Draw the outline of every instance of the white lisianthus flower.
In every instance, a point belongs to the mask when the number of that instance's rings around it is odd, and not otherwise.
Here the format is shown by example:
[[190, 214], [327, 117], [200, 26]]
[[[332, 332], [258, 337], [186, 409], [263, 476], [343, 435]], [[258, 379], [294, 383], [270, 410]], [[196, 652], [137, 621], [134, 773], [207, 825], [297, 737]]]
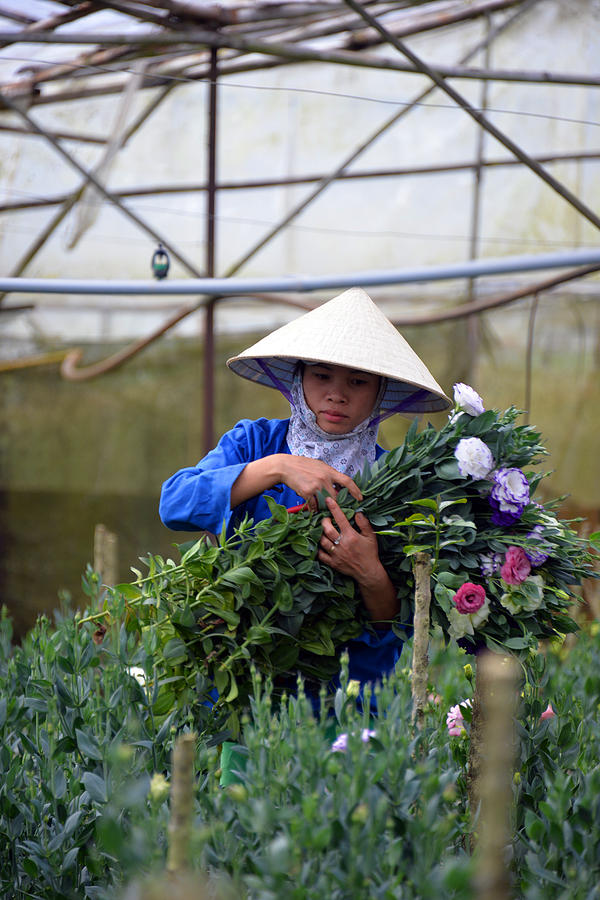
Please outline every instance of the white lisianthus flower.
[[462, 638], [466, 635], [474, 635], [474, 631], [482, 625], [489, 619], [490, 607], [487, 596], [482, 606], [476, 611], [472, 613], [461, 613], [454, 607], [448, 611], [448, 619], [450, 624], [449, 631], [451, 636], [456, 640]]
[[129, 675], [135, 679], [142, 687], [146, 687], [146, 674], [143, 668], [135, 666], [127, 667], [127, 669]]
[[525, 611], [530, 612], [539, 608], [543, 602], [544, 592], [544, 579], [539, 575], [529, 577], [518, 586], [512, 586], [510, 590], [502, 595], [500, 599], [501, 604], [513, 615], [518, 615]]
[[478, 393], [471, 387], [464, 383], [457, 383], [453, 385], [454, 391], [453, 397], [456, 407], [472, 416], [477, 416], [486, 411], [482, 399]]
[[481, 439], [474, 437], [462, 438], [458, 443], [454, 453], [455, 457], [458, 462], [458, 467], [461, 475], [478, 480], [485, 478], [494, 467], [494, 460], [491, 451]]

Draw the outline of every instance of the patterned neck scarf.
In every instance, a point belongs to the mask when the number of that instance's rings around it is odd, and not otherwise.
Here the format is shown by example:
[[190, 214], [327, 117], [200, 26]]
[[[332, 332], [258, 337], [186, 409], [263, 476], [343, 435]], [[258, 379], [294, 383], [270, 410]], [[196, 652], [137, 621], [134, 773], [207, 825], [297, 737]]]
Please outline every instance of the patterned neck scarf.
[[373, 422], [386, 386], [383, 378], [372, 414], [347, 434], [330, 434], [319, 427], [315, 416], [306, 403], [302, 386], [302, 373], [298, 370], [294, 376], [291, 391], [291, 416], [287, 436], [287, 444], [292, 454], [322, 460], [340, 472], [352, 477], [361, 472], [366, 462], [372, 464], [376, 457], [377, 425]]

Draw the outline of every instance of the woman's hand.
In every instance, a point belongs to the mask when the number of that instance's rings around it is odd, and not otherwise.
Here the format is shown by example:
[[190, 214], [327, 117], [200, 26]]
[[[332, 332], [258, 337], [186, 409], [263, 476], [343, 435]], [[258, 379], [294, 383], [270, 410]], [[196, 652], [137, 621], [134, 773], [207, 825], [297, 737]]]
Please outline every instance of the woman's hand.
[[322, 490], [334, 497], [341, 487], [346, 487], [351, 495], [358, 500], [362, 500], [362, 495], [356, 483], [347, 475], [341, 473], [321, 460], [279, 453], [270, 455], [248, 463], [242, 471], [232, 486], [230, 503], [233, 508], [252, 497], [257, 496], [277, 484], [284, 483], [293, 490], [309, 504], [311, 508], [317, 509], [316, 495]]
[[361, 512], [356, 512], [355, 521], [358, 530], [354, 529], [333, 497], [327, 497], [326, 502], [334, 521], [328, 517], [324, 518], [322, 524], [323, 528], [318, 555], [318, 559], [340, 572], [351, 577], [357, 582], [367, 610], [372, 620], [390, 620], [400, 611], [396, 591], [388, 575], [379, 558], [376, 534], [366, 516]]
[[313, 508], [317, 507], [316, 496], [323, 489], [332, 499], [341, 488], [345, 487], [356, 500], [362, 500], [362, 494], [354, 481], [349, 476], [339, 472], [334, 468], [320, 460], [311, 458], [286, 454], [280, 454], [281, 481], [287, 485], [301, 497]]

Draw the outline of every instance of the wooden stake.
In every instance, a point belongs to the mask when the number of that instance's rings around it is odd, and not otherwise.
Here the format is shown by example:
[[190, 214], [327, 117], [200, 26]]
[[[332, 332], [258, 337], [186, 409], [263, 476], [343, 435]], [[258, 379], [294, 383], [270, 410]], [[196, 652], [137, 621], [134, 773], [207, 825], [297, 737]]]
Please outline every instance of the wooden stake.
[[168, 841], [167, 870], [168, 874], [178, 874], [186, 871], [190, 866], [189, 855], [192, 820], [194, 789], [194, 761], [196, 737], [195, 733], [188, 733], [179, 736], [175, 744], [172, 757], [171, 802], [171, 811], [168, 829]]
[[[479, 808], [479, 821], [477, 826], [475, 892], [476, 900], [508, 900], [511, 896], [510, 880], [506, 857], [506, 850], [511, 840], [512, 777], [515, 753], [515, 739], [514, 720], [516, 710], [518, 667], [514, 658], [487, 652], [478, 657], [476, 683], [477, 702], [473, 706], [470, 764], [473, 777], [469, 789], [472, 814]], [[473, 727], [476, 717], [478, 721], [476, 740], [474, 740]]]
[[102, 583], [109, 586], [116, 584], [118, 580], [118, 539], [116, 535], [108, 530], [103, 524], [97, 524], [94, 533], [94, 569], [100, 576]]
[[430, 620], [429, 614], [431, 595], [430, 581], [431, 567], [430, 555], [421, 552], [416, 555], [414, 567], [415, 583], [415, 604], [412, 672], [412, 696], [413, 700], [412, 721], [421, 730], [424, 718], [424, 709], [427, 699], [428, 651]]

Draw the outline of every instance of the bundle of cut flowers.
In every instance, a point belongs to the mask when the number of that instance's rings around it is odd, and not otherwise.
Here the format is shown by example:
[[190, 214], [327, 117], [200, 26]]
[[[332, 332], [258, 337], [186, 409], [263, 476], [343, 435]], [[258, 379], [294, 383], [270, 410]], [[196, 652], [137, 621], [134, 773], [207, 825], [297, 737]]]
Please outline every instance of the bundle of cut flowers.
[[[397, 588], [401, 612], [391, 625], [402, 638], [410, 634], [414, 601], [413, 556], [422, 550], [432, 558], [432, 623], [472, 653], [482, 646], [523, 655], [540, 640], [577, 629], [568, 611], [583, 578], [593, 576], [597, 533], [586, 541], [555, 513], [559, 501], [543, 505], [534, 498], [543, 474], [534, 468], [547, 453], [532, 425], [518, 424], [519, 410], [485, 410], [480, 396], [467, 384], [454, 387], [455, 408], [448, 422], [439, 430], [430, 425], [419, 431], [414, 421], [403, 444], [383, 456], [356, 479], [364, 497], [359, 503], [343, 489], [337, 499], [350, 521], [360, 507], [378, 533], [380, 556]], [[149, 573], [115, 589], [126, 606], [128, 628], [142, 631], [140, 661], [145, 667], [156, 713], [166, 712], [183, 693], [227, 717], [247, 704], [252, 688], [251, 663], [281, 690], [293, 685], [298, 674], [311, 681], [326, 683], [338, 672], [340, 649], [370, 626], [353, 582], [316, 559], [325, 505], [313, 513], [307, 508], [294, 513], [271, 501], [272, 518], [258, 523], [245, 519], [228, 539], [223, 532], [215, 545], [207, 537], [180, 546], [180, 563], [154, 556], [144, 560]]]

